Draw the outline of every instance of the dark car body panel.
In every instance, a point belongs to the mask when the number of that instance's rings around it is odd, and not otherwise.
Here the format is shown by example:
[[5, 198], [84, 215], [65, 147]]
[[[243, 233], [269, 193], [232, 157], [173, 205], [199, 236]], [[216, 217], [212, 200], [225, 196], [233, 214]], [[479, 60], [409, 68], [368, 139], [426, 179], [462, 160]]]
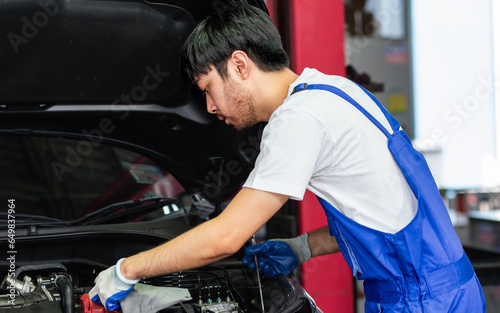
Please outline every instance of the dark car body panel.
[[[0, 49], [2, 57], [0, 61], [0, 134], [30, 134], [79, 138], [93, 143], [102, 141], [140, 151], [170, 168], [187, 189], [213, 188], [215, 172], [220, 172], [219, 163], [206, 161], [212, 158], [223, 157], [226, 165], [232, 160], [233, 172], [221, 192], [225, 196], [233, 193], [249, 172], [258, 150], [258, 144], [245, 143], [246, 134], [239, 133], [207, 113], [202, 95], [183, 75], [180, 64], [181, 46], [200, 18], [210, 10], [213, 1], [174, 1], [40, 0], [2, 0], [0, 27]], [[250, 1], [250, 3], [266, 9], [261, 1]], [[258, 131], [253, 130], [253, 136], [258, 136]]]

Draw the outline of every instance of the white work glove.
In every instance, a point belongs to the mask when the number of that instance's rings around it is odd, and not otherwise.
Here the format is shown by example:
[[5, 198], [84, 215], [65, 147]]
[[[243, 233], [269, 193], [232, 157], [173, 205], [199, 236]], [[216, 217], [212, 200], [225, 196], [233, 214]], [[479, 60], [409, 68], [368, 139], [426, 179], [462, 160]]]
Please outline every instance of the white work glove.
[[183, 288], [169, 287], [159, 287], [142, 284], [136, 284], [128, 296], [120, 302], [123, 313], [155, 313], [163, 309], [184, 301], [192, 300], [192, 298], [188, 290]]
[[103, 304], [105, 308], [109, 311], [117, 310], [120, 306], [119, 301], [125, 299], [133, 287], [139, 280], [131, 280], [127, 279], [121, 274], [120, 265], [125, 258], [121, 258], [117, 263], [117, 264], [101, 272], [95, 280], [95, 286], [89, 291], [89, 298], [94, 302]]

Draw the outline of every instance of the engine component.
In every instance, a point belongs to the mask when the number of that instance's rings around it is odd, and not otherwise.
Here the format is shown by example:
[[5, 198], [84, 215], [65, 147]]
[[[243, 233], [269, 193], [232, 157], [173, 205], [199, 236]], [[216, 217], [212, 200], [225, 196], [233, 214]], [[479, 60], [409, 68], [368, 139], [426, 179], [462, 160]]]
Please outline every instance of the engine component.
[[202, 313], [237, 313], [241, 312], [241, 310], [236, 302], [226, 302], [207, 304], [196, 304], [195, 307], [196, 311]]
[[98, 304], [90, 300], [88, 293], [84, 293], [80, 298], [81, 302], [82, 313], [119, 313], [116, 311], [109, 311], [104, 308], [104, 306]]
[[27, 306], [49, 300], [47, 296], [44, 292], [40, 291], [34, 291], [34, 292], [22, 294], [16, 294], [12, 297], [9, 295], [0, 295], [0, 308], [19, 308]]
[[68, 275], [63, 274], [61, 275], [57, 275], [54, 280], [55, 284], [58, 288], [60, 292], [62, 301], [62, 306], [64, 310], [64, 313], [75, 313], [75, 306], [74, 291], [72, 282]]
[[22, 307], [18, 308], [14, 307], [0, 307], [0, 313], [34, 313], [32, 312], [41, 313], [62, 313], [61, 307], [60, 306], [58, 302], [52, 301], [44, 301], [46, 302], [41, 302], [36, 304]]
[[[37, 305], [36, 312], [75, 313], [74, 290], [73, 285], [68, 274], [64, 273], [54, 273], [49, 277], [44, 278], [38, 275], [36, 278], [36, 284], [33, 284], [31, 276], [24, 275], [23, 281], [9, 275], [6, 276], [1, 285], [1, 289], [6, 290], [7, 294], [0, 295], [0, 312], [15, 308], [17, 312], [23, 312], [25, 307], [28, 312], [33, 309], [32, 305]], [[47, 311], [42, 310], [43, 307], [48, 307]], [[47, 304], [44, 302], [52, 302], [55, 304]], [[58, 302], [62, 300], [62, 306]]]
[[6, 276], [5, 278], [5, 282], [10, 286], [12, 286], [10, 288], [14, 287], [14, 289], [21, 293], [27, 293], [32, 292], [35, 288], [35, 287], [31, 281], [31, 277], [27, 276], [25, 276], [23, 281], [21, 281], [11, 276]]
[[[4, 295], [0, 295], [0, 308], [15, 307], [20, 308], [44, 301], [52, 301], [55, 297], [59, 297], [58, 293], [55, 294], [47, 289], [45, 285], [35, 286], [32, 282], [32, 278], [28, 276], [24, 277], [23, 281], [9, 275], [7, 275], [4, 279], [0, 287], [4, 290], [8, 290], [8, 294]], [[40, 281], [43, 279], [39, 278], [37, 279]]]

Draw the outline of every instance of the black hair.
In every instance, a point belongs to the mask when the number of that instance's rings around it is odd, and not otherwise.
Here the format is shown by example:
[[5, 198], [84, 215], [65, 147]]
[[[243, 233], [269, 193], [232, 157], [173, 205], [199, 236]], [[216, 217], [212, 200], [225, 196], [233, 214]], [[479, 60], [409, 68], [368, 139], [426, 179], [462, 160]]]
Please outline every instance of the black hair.
[[253, 62], [264, 72], [277, 71], [289, 66], [289, 58], [282, 46], [280, 35], [267, 14], [260, 9], [246, 4], [236, 4], [232, 3], [215, 9], [209, 16], [199, 23], [190, 35], [183, 47], [181, 60], [183, 69], [188, 78], [194, 82], [194, 77], [198, 75], [207, 74], [212, 64], [224, 80], [227, 75], [227, 61], [235, 50], [240, 50], [246, 53]]

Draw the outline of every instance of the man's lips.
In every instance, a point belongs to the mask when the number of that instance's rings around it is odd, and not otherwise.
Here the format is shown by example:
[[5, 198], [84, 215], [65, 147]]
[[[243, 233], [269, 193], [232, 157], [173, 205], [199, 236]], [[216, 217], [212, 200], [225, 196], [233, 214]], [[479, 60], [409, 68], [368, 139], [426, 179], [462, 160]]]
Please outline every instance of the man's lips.
[[228, 118], [222, 115], [218, 115], [216, 116], [220, 119], [219, 120], [223, 121], [228, 125], [230, 124]]
[[229, 118], [224, 116], [225, 115], [217, 114], [217, 118], [222, 121], [228, 125], [231, 125], [231, 121], [230, 123]]

